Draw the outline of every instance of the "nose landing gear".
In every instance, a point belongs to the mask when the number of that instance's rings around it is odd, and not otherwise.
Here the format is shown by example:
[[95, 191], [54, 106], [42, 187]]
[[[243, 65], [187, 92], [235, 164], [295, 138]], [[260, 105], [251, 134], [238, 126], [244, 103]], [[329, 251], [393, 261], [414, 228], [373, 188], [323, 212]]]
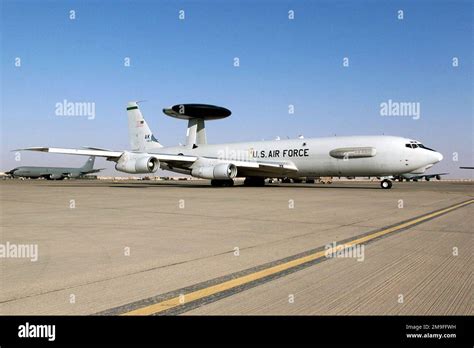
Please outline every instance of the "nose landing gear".
[[386, 179], [382, 180], [380, 184], [381, 184], [381, 188], [384, 189], [390, 189], [392, 186], [392, 182], [389, 180]]

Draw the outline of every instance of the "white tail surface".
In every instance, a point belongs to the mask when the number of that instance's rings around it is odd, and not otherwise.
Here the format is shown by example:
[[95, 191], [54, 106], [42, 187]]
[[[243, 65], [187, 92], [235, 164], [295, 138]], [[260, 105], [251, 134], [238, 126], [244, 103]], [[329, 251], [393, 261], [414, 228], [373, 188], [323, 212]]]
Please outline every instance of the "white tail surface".
[[136, 102], [129, 102], [127, 106], [128, 119], [129, 137], [131, 149], [133, 151], [137, 151], [146, 152], [150, 150], [163, 147], [157, 140], [153, 135], [149, 127], [144, 119], [140, 110]]

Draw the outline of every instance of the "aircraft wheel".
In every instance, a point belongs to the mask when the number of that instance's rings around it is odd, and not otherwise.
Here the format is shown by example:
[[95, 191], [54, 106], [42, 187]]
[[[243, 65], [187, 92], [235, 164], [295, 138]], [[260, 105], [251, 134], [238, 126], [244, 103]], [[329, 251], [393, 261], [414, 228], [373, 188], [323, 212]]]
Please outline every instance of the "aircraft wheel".
[[386, 180], [386, 179], [381, 181], [381, 187], [384, 189], [390, 189], [392, 186], [392, 182], [390, 180]]

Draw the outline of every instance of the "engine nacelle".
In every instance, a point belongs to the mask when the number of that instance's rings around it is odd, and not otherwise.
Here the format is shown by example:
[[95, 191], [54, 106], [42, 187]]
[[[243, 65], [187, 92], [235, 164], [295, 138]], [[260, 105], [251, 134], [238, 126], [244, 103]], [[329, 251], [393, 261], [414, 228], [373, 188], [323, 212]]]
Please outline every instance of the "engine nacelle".
[[237, 168], [234, 164], [228, 163], [223, 163], [221, 164], [204, 166], [200, 166], [192, 169], [191, 175], [195, 177], [207, 179], [216, 179], [220, 180], [231, 179], [235, 178], [237, 174]]
[[144, 174], [153, 173], [157, 171], [160, 165], [159, 160], [155, 157], [148, 155], [140, 154], [136, 154], [128, 152], [124, 152], [124, 154], [120, 157], [115, 166], [115, 169], [119, 171], [134, 174]]
[[51, 174], [49, 175], [48, 175], [47, 179], [52, 180], [59, 180], [65, 178], [63, 177], [66, 177], [61, 174]]

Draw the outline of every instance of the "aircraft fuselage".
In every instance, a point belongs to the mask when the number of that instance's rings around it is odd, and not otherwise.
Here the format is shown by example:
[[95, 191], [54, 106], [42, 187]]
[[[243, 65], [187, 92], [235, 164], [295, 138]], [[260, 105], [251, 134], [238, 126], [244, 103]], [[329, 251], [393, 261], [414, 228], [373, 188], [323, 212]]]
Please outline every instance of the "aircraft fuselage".
[[75, 178], [82, 175], [81, 171], [76, 168], [58, 167], [39, 167], [24, 166], [15, 168], [9, 172], [14, 177], [37, 178], [46, 177], [44, 178], [61, 179], [67, 177]]
[[[184, 146], [160, 148], [157, 152], [164, 154], [174, 154], [179, 153], [185, 155], [212, 158], [218, 161], [226, 161], [239, 160], [243, 161], [276, 162], [284, 161], [293, 163], [299, 170], [293, 175], [298, 177], [307, 176], [388, 176], [411, 172], [423, 172], [442, 159], [442, 154], [430, 149], [405, 147], [413, 140], [400, 137], [388, 136], [356, 136], [338, 137], [281, 140], [252, 142], [216, 144], [202, 144], [193, 149]], [[263, 176], [261, 170], [254, 173], [250, 170], [239, 171], [238, 176]], [[171, 168], [165, 168], [172, 171], [183, 173], [187, 170]]]

